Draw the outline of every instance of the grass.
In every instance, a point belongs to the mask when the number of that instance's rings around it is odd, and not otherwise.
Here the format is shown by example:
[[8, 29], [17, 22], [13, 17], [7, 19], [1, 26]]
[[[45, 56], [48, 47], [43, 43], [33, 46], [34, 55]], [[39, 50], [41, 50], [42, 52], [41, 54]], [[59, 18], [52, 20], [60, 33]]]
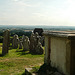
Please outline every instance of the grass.
[[9, 50], [9, 53], [4, 56], [1, 56], [2, 52], [1, 44], [2, 45], [1, 43], [0, 45], [0, 75], [23, 75], [25, 71], [25, 68], [36, 67], [38, 67], [42, 65], [44, 60], [44, 55], [35, 55], [29, 54], [29, 52], [28, 51], [24, 52], [23, 53], [22, 49], [13, 49]]

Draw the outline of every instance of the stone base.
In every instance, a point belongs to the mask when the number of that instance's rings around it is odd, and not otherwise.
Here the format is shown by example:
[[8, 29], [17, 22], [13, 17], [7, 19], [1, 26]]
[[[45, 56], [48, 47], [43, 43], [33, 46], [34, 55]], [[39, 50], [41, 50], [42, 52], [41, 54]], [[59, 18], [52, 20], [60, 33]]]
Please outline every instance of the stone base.
[[51, 72], [53, 71], [48, 72], [45, 74], [44, 72], [38, 73], [32, 73], [30, 72], [34, 69], [30, 68], [26, 68], [25, 71], [25, 75], [63, 75], [58, 72]]
[[34, 69], [30, 68], [26, 68], [25, 71], [25, 75], [39, 75], [35, 73], [32, 73], [30, 72]]

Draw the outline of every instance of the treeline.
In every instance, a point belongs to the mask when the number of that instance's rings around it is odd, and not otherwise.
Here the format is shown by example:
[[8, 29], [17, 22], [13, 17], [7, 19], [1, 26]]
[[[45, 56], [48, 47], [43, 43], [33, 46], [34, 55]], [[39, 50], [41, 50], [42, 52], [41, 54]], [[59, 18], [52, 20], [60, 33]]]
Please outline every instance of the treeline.
[[11, 37], [12, 36], [16, 34], [20, 37], [20, 36], [24, 35], [30, 37], [30, 36], [32, 32], [33, 31], [29, 31], [19, 30], [11, 30], [10, 33]]
[[[11, 38], [16, 34], [20, 37], [22, 37], [22, 35], [28, 36], [30, 39], [30, 36], [32, 32], [33, 31], [27, 31], [23, 30], [19, 29], [21, 30], [17, 29], [12, 29], [14, 30], [10, 30], [10, 34]], [[0, 43], [4, 42], [3, 41], [3, 32], [6, 30], [2, 29], [4, 30], [0, 30]]]

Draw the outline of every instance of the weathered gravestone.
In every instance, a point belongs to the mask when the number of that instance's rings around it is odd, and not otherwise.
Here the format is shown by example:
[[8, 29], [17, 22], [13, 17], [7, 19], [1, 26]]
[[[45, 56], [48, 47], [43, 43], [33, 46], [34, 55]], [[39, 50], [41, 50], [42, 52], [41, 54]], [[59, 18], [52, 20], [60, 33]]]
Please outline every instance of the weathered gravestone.
[[12, 42], [13, 48], [17, 49], [18, 48], [18, 44], [19, 40], [18, 35], [15, 34], [13, 37], [13, 44]]
[[44, 36], [40, 36], [39, 38], [39, 42], [43, 45], [41, 46], [44, 46]]
[[9, 49], [10, 41], [10, 35], [9, 30], [5, 30], [7, 31], [4, 31], [3, 36], [3, 42], [2, 55], [3, 55], [7, 54]]
[[19, 40], [19, 49], [23, 49], [21, 48], [23, 47], [22, 40]]
[[34, 48], [34, 44], [35, 34], [32, 32], [30, 39], [30, 53], [34, 53], [35, 52]]
[[26, 40], [25, 39], [25, 35], [22, 36], [22, 41]]
[[35, 49], [36, 50], [36, 54], [43, 54], [44, 52], [44, 51], [40, 42], [39, 41]]
[[42, 36], [43, 30], [42, 28], [35, 28], [33, 32], [34, 32], [34, 35], [37, 31], [39, 35]]
[[30, 52], [34, 54], [42, 54], [43, 52], [42, 47], [43, 46], [38, 44], [40, 43], [39, 40], [40, 36], [39, 35], [36, 31], [35, 35], [34, 33], [31, 34], [30, 41]]
[[25, 51], [29, 50], [29, 48], [30, 42], [28, 37], [26, 36], [25, 35], [25, 40], [23, 42], [23, 50]]

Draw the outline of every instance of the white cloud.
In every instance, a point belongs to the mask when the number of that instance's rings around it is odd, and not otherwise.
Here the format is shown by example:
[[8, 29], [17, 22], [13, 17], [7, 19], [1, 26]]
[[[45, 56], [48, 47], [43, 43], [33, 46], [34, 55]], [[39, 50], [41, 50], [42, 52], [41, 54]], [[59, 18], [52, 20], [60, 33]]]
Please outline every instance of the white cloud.
[[18, 0], [12, 0], [15, 2], [20, 1]]

